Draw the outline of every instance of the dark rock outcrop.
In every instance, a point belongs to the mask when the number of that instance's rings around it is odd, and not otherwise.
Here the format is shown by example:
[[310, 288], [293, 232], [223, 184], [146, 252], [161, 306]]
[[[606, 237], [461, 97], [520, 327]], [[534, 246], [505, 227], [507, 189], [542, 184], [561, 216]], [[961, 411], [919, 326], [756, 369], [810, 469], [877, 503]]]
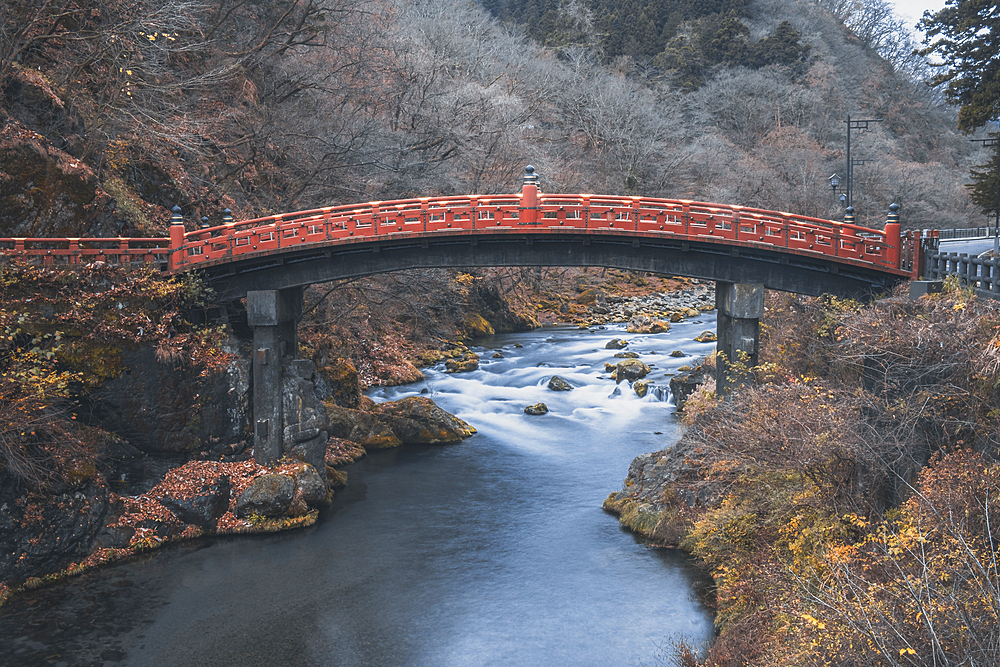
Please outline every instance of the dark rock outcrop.
[[325, 459], [326, 445], [328, 438], [327, 429], [329, 422], [327, 409], [317, 396], [316, 385], [321, 380], [312, 361], [307, 359], [289, 360], [285, 365], [282, 381], [283, 438], [282, 449], [284, 454], [308, 464], [325, 480]]
[[197, 373], [173, 360], [157, 358], [156, 350], [145, 347], [121, 352], [120, 372], [106, 380], [90, 397], [92, 423], [120, 436], [145, 453], [178, 453], [225, 447], [249, 438], [249, 413], [248, 394], [250, 371], [249, 361], [241, 358], [234, 361], [222, 372], [199, 377]]
[[531, 415], [543, 415], [549, 412], [547, 405], [544, 403], [536, 403], [536, 404], [528, 406], [524, 408], [524, 413]]
[[104, 525], [109, 503], [107, 485], [99, 473], [75, 487], [57, 495], [25, 492], [5, 471], [0, 471], [0, 582], [17, 585], [29, 577], [55, 572], [90, 554], [94, 539]]
[[232, 485], [229, 477], [223, 476], [213, 483], [205, 485], [193, 495], [183, 497], [163, 496], [158, 500], [181, 521], [188, 524], [193, 524], [203, 528], [214, 528], [218, 519], [228, 509]]

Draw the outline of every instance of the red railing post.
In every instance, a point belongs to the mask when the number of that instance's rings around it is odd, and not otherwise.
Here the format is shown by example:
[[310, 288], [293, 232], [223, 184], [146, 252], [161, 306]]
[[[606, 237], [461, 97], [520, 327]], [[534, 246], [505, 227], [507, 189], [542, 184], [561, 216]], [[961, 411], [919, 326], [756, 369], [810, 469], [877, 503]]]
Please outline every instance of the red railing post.
[[901, 240], [901, 226], [899, 222], [899, 205], [894, 203], [889, 206], [890, 210], [884, 230], [885, 234], [885, 242], [887, 245], [887, 254], [886, 258], [889, 265], [895, 268], [900, 268], [901, 250], [900, 242]]
[[183, 262], [182, 248], [185, 242], [185, 230], [180, 207], [175, 205], [172, 210], [172, 214], [170, 228], [170, 247], [168, 263], [168, 272], [175, 273]]
[[538, 177], [533, 166], [529, 165], [525, 169], [525, 174], [523, 178], [523, 182], [521, 198], [521, 209], [526, 213], [523, 222], [530, 224], [537, 223], [539, 218], [538, 203], [538, 189], [537, 185]]

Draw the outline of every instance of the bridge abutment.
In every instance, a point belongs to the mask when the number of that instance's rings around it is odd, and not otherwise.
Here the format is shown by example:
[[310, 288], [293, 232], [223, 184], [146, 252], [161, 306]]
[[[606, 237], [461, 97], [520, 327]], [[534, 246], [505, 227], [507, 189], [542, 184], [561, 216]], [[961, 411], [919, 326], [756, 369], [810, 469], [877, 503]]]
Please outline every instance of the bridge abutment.
[[283, 427], [282, 400], [282, 370], [284, 357], [297, 357], [297, 322], [302, 312], [303, 288], [298, 287], [280, 290], [247, 291], [247, 320], [253, 331], [253, 351], [252, 355], [254, 458], [257, 463], [269, 465], [277, 461], [281, 454]]
[[716, 286], [717, 330], [717, 349], [716, 374], [717, 394], [724, 395], [729, 387], [739, 385], [739, 380], [730, 377], [731, 366], [736, 363], [749, 368], [757, 365], [759, 352], [760, 320], [764, 311], [764, 285], [757, 283], [736, 283], [717, 281]]

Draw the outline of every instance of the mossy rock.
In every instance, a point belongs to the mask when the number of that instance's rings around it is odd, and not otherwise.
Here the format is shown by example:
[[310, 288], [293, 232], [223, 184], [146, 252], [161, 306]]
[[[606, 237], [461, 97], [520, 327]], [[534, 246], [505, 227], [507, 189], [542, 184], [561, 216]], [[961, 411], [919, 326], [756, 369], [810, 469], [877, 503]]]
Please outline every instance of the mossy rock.
[[468, 353], [465, 358], [459, 359], [447, 359], [445, 362], [446, 371], [450, 373], [470, 372], [479, 369], [479, 356], [473, 353]]
[[329, 386], [333, 402], [338, 406], [356, 409], [360, 407], [361, 392], [358, 371], [350, 360], [343, 358], [337, 358], [318, 369]]
[[403, 444], [438, 444], [455, 443], [476, 433], [476, 429], [467, 423], [442, 409], [429, 398], [417, 396], [413, 396], [398, 400], [379, 404], [376, 408], [375, 416], [389, 426]]
[[369, 412], [341, 407], [328, 400], [325, 404], [329, 418], [329, 423], [327, 430], [330, 436], [356, 442], [366, 449], [385, 449], [401, 446], [403, 442], [386, 422]]
[[698, 336], [694, 338], [695, 341], [704, 343], [713, 342], [717, 342], [717, 336], [715, 332], [711, 331], [704, 331]]
[[546, 414], [549, 410], [546, 404], [541, 402], [533, 405], [526, 406], [524, 409], [524, 413], [529, 415], [533, 415], [537, 416]]
[[474, 313], [466, 316], [461, 323], [460, 328], [463, 338], [470, 339], [491, 335], [495, 333], [493, 326], [480, 314]]

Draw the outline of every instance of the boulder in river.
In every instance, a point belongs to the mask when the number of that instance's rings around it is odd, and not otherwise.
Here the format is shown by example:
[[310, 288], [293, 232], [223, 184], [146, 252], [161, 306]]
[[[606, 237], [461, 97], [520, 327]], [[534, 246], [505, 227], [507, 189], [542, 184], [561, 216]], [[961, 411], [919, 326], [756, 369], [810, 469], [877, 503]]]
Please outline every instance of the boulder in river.
[[310, 505], [315, 505], [323, 501], [326, 497], [327, 490], [325, 482], [318, 472], [312, 465], [305, 463], [300, 463], [287, 471], [294, 479], [296, 488], [295, 494]]
[[264, 474], [254, 479], [248, 488], [238, 497], [235, 514], [239, 517], [247, 517], [253, 515], [272, 517], [280, 516], [286, 512], [291, 505], [295, 490], [295, 481], [291, 476], [280, 474]]
[[352, 410], [327, 404], [329, 419], [328, 434], [334, 437], [357, 442], [367, 449], [379, 449], [395, 447], [405, 444], [440, 444], [457, 442], [476, 433], [475, 428], [440, 408], [431, 399], [421, 396], [413, 396], [372, 406], [370, 411]]
[[637, 359], [626, 359], [616, 363], [612, 372], [612, 378], [619, 384], [623, 379], [631, 382], [644, 377], [649, 373], [651, 369], [648, 365]]
[[703, 332], [698, 336], [694, 338], [695, 341], [704, 343], [709, 342], [717, 342], [717, 336], [715, 332], [709, 330]]
[[556, 374], [548, 381], [548, 389], [556, 391], [569, 391], [573, 390], [573, 386], [568, 382]]
[[652, 383], [652, 380], [645, 379], [641, 379], [635, 381], [632, 386], [634, 391], [638, 397], [642, 398], [646, 396]]
[[531, 415], [541, 415], [545, 414], [549, 411], [547, 405], [541, 402], [533, 405], [528, 406], [524, 408], [524, 413]]
[[623, 339], [617, 338], [611, 340], [606, 344], [605, 349], [621, 349], [625, 348], [629, 343]]
[[476, 429], [467, 423], [442, 409], [429, 398], [417, 396], [411, 396], [400, 400], [382, 403], [376, 406], [375, 414], [389, 426], [403, 444], [443, 444], [457, 442], [476, 433]]
[[639, 354], [631, 351], [622, 351], [624, 352], [619, 352], [614, 355], [615, 358], [632, 359], [639, 358]]
[[390, 426], [382, 419], [368, 411], [350, 409], [337, 406], [328, 402], [326, 406], [329, 419], [327, 431], [330, 436], [355, 442], [361, 445], [366, 449], [383, 449], [401, 446], [402, 442]]
[[446, 372], [452, 373], [467, 372], [473, 371], [479, 369], [479, 355], [469, 352], [460, 359], [447, 359], [445, 362]]

